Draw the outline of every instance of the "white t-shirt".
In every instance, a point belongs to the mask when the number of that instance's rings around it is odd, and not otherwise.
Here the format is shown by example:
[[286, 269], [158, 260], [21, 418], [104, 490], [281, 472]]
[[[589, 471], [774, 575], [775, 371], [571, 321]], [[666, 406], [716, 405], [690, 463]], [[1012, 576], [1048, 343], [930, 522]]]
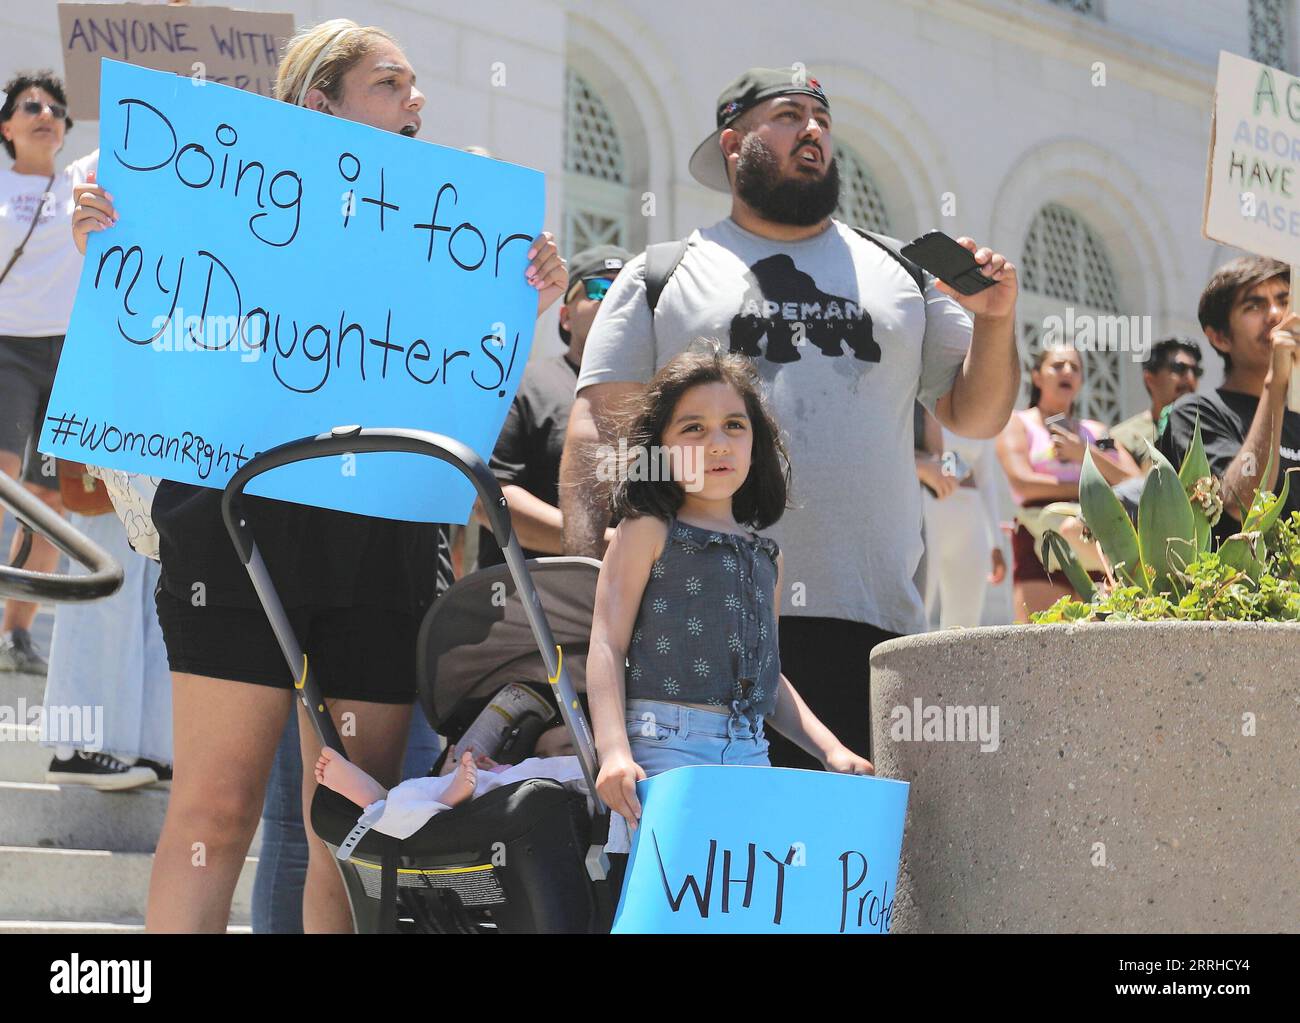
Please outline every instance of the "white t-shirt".
[[88, 172], [97, 165], [97, 151], [74, 162], [55, 176], [48, 201], [46, 195], [47, 176], [18, 174], [9, 169], [0, 170], [0, 271], [26, 235], [38, 208], [41, 215], [22, 254], [0, 286], [0, 336], [39, 337], [66, 334], [83, 261], [74, 244], [71, 229], [74, 186], [85, 182]]
[[794, 506], [767, 531], [785, 554], [782, 615], [828, 617], [868, 623], [897, 634], [924, 631], [923, 603], [912, 580], [922, 553], [922, 508], [913, 455], [913, 402], [918, 399], [930, 410], [951, 387], [971, 341], [972, 321], [960, 305], [937, 290], [931, 277], [924, 294], [896, 259], [837, 220], [819, 236], [798, 242], [778, 242], [747, 232], [729, 218], [691, 235], [686, 253], [661, 295], [653, 321], [646, 301], [644, 254], [629, 262], [602, 302], [587, 341], [577, 389], [604, 382], [644, 382], [697, 337], [714, 337], [753, 357], [790, 450]]

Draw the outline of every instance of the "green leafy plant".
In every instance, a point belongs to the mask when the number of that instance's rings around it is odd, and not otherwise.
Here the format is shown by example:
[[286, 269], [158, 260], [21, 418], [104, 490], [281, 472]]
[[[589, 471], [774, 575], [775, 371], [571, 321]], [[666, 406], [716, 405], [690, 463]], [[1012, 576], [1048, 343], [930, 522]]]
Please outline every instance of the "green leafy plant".
[[[1220, 481], [1211, 474], [1197, 423], [1187, 454], [1177, 472], [1162, 454], [1148, 443], [1153, 465], [1140, 496], [1136, 526], [1087, 452], [1080, 476], [1080, 505], [1087, 530], [1099, 545], [1107, 568], [1106, 580], [1097, 586], [1081, 567], [1066, 540], [1051, 529], [1043, 535], [1043, 553], [1053, 553], [1078, 596], [1063, 597], [1049, 609], [1030, 615], [1034, 623], [1116, 620], [1183, 620], [1300, 621], [1300, 512], [1281, 519], [1293, 470], [1287, 470], [1277, 495], [1258, 487], [1249, 509], [1242, 509], [1241, 529], [1212, 550], [1213, 530], [1223, 510]], [[1262, 475], [1268, 477], [1271, 461]]]

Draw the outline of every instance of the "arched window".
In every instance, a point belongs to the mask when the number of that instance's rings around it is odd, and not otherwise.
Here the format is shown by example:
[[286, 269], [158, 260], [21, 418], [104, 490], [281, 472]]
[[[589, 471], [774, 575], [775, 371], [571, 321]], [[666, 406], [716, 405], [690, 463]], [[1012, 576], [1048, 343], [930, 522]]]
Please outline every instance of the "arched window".
[[597, 244], [616, 244], [629, 249], [639, 241], [629, 237], [631, 198], [624, 155], [624, 146], [616, 123], [606, 105], [584, 77], [572, 68], [566, 70], [566, 99], [564, 160], [566, 173], [564, 223], [561, 247], [566, 257]]
[[1250, 56], [1258, 62], [1289, 71], [1291, 66], [1290, 49], [1287, 27], [1291, 14], [1291, 0], [1249, 0], [1248, 14]]
[[[1126, 417], [1122, 404], [1122, 373], [1131, 353], [1117, 348], [1130, 348], [1131, 317], [1120, 316], [1121, 294], [1113, 264], [1099, 235], [1077, 213], [1062, 205], [1050, 202], [1037, 212], [1027, 234], [1020, 272], [1023, 294], [1019, 303], [1022, 376], [1021, 402], [1027, 401], [1030, 374], [1045, 333], [1060, 333], [1067, 342], [1078, 342], [1084, 366], [1084, 386], [1074, 414], [1098, 420], [1111, 427]], [[1082, 340], [1091, 331], [1091, 344]]]
[[834, 215], [838, 219], [852, 226], [883, 234], [890, 235], [890, 221], [881, 193], [864, 162], [854, 149], [838, 141], [834, 148], [835, 156], [841, 179], [841, 192], [840, 203]]

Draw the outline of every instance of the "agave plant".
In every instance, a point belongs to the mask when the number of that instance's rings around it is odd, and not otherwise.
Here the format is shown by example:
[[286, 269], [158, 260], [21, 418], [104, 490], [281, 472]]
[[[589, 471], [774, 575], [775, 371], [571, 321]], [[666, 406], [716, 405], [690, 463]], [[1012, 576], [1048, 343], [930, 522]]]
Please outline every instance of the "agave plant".
[[1267, 577], [1271, 564], [1266, 537], [1278, 522], [1289, 488], [1289, 469], [1276, 496], [1258, 487], [1249, 509], [1240, 509], [1241, 530], [1226, 539], [1212, 552], [1213, 528], [1222, 513], [1220, 482], [1211, 473], [1197, 424], [1183, 463], [1177, 471], [1159, 451], [1147, 443], [1153, 464], [1139, 501], [1136, 526], [1088, 453], [1084, 457], [1080, 480], [1080, 506], [1087, 531], [1099, 544], [1108, 568], [1106, 591], [1100, 592], [1060, 534], [1048, 529], [1042, 540], [1043, 553], [1052, 553], [1081, 599], [1063, 598], [1054, 608], [1032, 617], [1035, 622], [1105, 617], [1116, 609], [1130, 610], [1145, 598], [1146, 617], [1195, 617], [1207, 577], [1219, 584], [1257, 590], [1266, 583], [1269, 608], [1285, 608], [1283, 616], [1290, 619], [1292, 607], [1300, 608], [1300, 580]]

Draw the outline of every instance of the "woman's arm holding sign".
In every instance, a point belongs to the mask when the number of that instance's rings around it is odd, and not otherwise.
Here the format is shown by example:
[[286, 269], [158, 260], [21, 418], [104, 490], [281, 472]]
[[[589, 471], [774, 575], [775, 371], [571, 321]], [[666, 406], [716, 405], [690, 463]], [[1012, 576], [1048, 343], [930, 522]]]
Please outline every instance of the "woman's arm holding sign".
[[553, 235], [549, 232], [543, 232], [534, 239], [529, 251], [530, 263], [526, 271], [527, 282], [539, 290], [538, 313], [539, 318], [568, 288], [568, 271], [565, 262], [560, 256]]
[[84, 256], [88, 235], [92, 231], [107, 229], [119, 219], [114, 208], [111, 195], [95, 182], [95, 172], [91, 171], [87, 176], [87, 183], [76, 187], [74, 191], [75, 203], [72, 220], [72, 228], [75, 246]]

